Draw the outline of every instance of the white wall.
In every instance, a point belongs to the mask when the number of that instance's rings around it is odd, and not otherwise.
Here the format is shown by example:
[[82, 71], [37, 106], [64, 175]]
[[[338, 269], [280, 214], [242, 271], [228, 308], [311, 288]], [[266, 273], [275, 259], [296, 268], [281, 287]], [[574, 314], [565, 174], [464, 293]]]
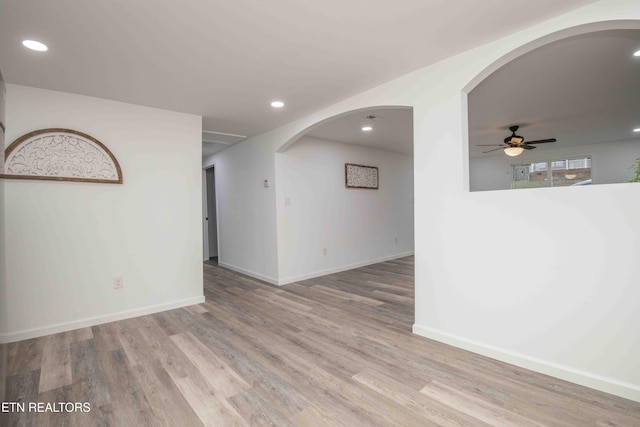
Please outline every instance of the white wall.
[[[201, 117], [70, 94], [7, 84], [7, 143], [30, 131], [52, 127], [69, 128], [87, 133], [105, 144], [120, 162], [124, 179], [123, 185], [25, 180], [5, 180], [5, 215], [8, 318], [8, 333], [4, 340], [14, 340], [203, 301], [201, 214], [202, 210], [201, 153]], [[124, 290], [113, 290], [113, 278], [124, 277]]]
[[[413, 159], [408, 155], [305, 137], [284, 152], [276, 155], [276, 172], [278, 215], [279, 283], [281, 284], [407, 255], [413, 253]], [[345, 189], [344, 163], [354, 163], [379, 167], [379, 190]], [[327, 255], [323, 255], [322, 248], [327, 248]]]
[[[278, 144], [283, 142], [276, 139], [266, 142], [272, 134], [268, 133], [238, 143], [203, 160], [202, 169], [214, 165], [217, 191], [217, 205], [219, 265], [253, 276], [271, 283], [278, 283], [277, 261], [277, 242], [276, 229], [274, 153]], [[269, 180], [269, 188], [263, 185], [265, 179]]]
[[[227, 153], [245, 151], [250, 161], [245, 172], [229, 172], [228, 176], [246, 180], [247, 193], [237, 194], [232, 206], [249, 208], [261, 215], [242, 214], [235, 227], [259, 231], [246, 264], [258, 265], [257, 253], [263, 255], [264, 271], [277, 271], [277, 257], [264, 255], [275, 250], [275, 197], [261, 197], [260, 178], [272, 172], [273, 153], [313, 124], [346, 111], [375, 106], [412, 106], [414, 110], [414, 142], [416, 305], [414, 332], [516, 364], [640, 401], [640, 379], [638, 327], [640, 323], [640, 289], [636, 284], [640, 269], [635, 257], [640, 234], [640, 185], [586, 186], [580, 192], [570, 188], [536, 189], [519, 192], [469, 192], [466, 90], [471, 82], [490, 71], [493, 63], [539, 44], [538, 39], [557, 40], [556, 31], [569, 36], [585, 30], [577, 26], [596, 22], [611, 21], [592, 30], [616, 26], [615, 20], [625, 20], [625, 26], [640, 25], [640, 7], [636, 0], [604, 0], [416, 71], [223, 151], [219, 161], [226, 160]], [[234, 219], [225, 217], [221, 225]], [[234, 167], [243, 167], [236, 159]]]
[[480, 191], [506, 189], [511, 189], [511, 165], [514, 161], [514, 158], [504, 155], [494, 155], [469, 159], [469, 171], [470, 181], [469, 185], [471, 191]]
[[519, 157], [514, 158], [503, 155], [494, 155], [470, 159], [470, 185], [471, 191], [495, 190], [510, 189], [512, 180], [512, 164], [521, 162], [528, 163], [583, 156], [592, 156], [592, 179], [594, 184], [625, 183], [635, 175], [634, 163], [636, 158], [640, 157], [640, 138], [630, 140], [607, 142], [585, 145], [566, 147], [557, 147], [525, 153], [523, 158]]
[[[592, 170], [593, 182], [596, 184], [605, 184], [627, 182], [635, 176], [635, 159], [640, 157], [640, 138], [627, 141], [620, 141], [598, 144], [589, 151], [592, 153]], [[588, 150], [590, 147], [584, 147], [583, 151]]]

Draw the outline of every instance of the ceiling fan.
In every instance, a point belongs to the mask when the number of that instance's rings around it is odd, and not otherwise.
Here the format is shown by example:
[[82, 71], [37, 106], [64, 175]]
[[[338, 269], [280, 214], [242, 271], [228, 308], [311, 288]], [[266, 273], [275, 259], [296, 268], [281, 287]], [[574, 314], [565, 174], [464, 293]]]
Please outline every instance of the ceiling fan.
[[505, 139], [503, 144], [482, 144], [477, 146], [497, 146], [497, 148], [482, 152], [487, 153], [503, 149], [506, 155], [511, 156], [518, 156], [525, 150], [530, 150], [535, 149], [537, 144], [557, 142], [555, 138], [525, 142], [524, 137], [515, 134], [519, 127], [518, 125], [509, 126], [509, 130], [513, 133]]

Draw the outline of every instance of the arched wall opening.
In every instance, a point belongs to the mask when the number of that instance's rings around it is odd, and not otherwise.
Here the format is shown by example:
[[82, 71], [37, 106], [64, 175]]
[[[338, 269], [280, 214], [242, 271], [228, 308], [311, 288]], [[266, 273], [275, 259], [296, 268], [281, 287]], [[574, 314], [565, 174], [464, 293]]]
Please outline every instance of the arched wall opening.
[[[414, 234], [413, 221], [413, 111], [411, 107], [378, 106], [352, 110], [318, 121], [295, 135], [279, 148], [275, 156], [278, 229], [278, 250], [280, 285], [384, 261], [413, 255]], [[354, 188], [346, 185], [345, 164], [352, 164], [375, 168], [377, 173], [377, 188]], [[363, 131], [362, 126], [371, 126], [373, 130]]]
[[367, 113], [383, 109], [413, 110], [411, 106], [401, 105], [380, 105], [378, 106], [371, 106], [350, 110], [324, 118], [304, 128], [289, 138], [277, 149], [276, 153], [281, 153], [287, 150], [304, 136], [310, 134], [315, 130], [332, 122], [348, 116], [357, 115], [364, 117], [368, 115]]
[[[463, 130], [468, 190], [477, 191], [589, 185], [627, 182], [633, 178], [634, 159], [640, 158], [640, 134], [633, 132], [640, 114], [639, 61], [632, 56], [640, 44], [640, 22], [631, 20], [592, 23], [570, 28], [549, 35], [524, 45], [505, 55], [485, 69], [467, 84], [463, 90], [464, 126]], [[517, 127], [514, 133], [525, 140], [510, 139], [512, 125]], [[506, 153], [510, 145], [515, 152]]]

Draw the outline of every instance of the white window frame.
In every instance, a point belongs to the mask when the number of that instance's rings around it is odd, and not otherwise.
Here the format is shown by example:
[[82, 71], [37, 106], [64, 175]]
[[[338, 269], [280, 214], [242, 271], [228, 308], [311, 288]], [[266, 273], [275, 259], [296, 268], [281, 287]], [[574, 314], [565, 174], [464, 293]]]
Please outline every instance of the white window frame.
[[[593, 180], [594, 175], [593, 170], [593, 156], [589, 154], [585, 155], [564, 156], [561, 158], [541, 159], [527, 162], [530, 168], [532, 164], [541, 163], [546, 163], [546, 170], [547, 176], [546, 180], [552, 184], [546, 187], [538, 187], [541, 188], [553, 188], [553, 170], [552, 165], [554, 162], [565, 161], [565, 167], [568, 167], [568, 161], [574, 160], [589, 159], [589, 168], [591, 172], [591, 179]], [[514, 185], [516, 181], [516, 167], [520, 167], [526, 164], [511, 163], [511, 189], [515, 189]]]

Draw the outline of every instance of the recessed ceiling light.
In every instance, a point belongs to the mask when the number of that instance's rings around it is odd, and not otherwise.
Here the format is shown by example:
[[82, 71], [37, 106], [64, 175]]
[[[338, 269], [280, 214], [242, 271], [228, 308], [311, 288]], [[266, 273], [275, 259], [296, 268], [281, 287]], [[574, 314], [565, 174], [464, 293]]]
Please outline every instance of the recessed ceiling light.
[[640, 57], [640, 50], [636, 51], [633, 55], [633, 56], [638, 57]]
[[280, 101], [272, 101], [270, 105], [275, 108], [282, 108], [284, 106], [284, 102]]
[[47, 51], [48, 47], [44, 44], [40, 42], [33, 40], [23, 40], [22, 42], [23, 46], [24, 46], [32, 50], [38, 51], [40, 52]]
[[362, 132], [363, 131], [367, 132], [372, 130], [373, 128], [370, 126], [363, 126], [362, 128]]

